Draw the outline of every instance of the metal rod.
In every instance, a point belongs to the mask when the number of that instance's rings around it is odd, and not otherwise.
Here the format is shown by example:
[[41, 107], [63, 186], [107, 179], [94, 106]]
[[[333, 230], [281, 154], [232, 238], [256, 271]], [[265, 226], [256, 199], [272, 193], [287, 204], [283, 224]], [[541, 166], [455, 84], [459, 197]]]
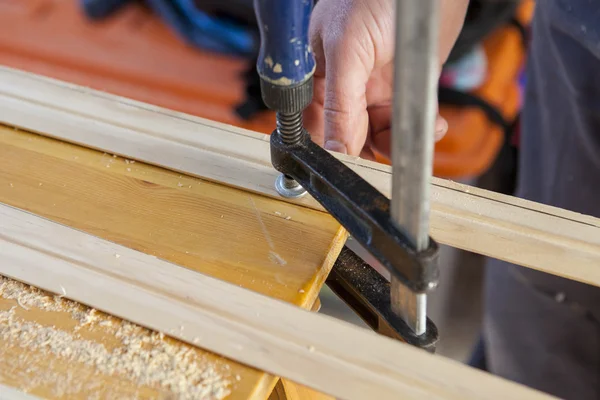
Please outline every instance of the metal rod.
[[[432, 172], [437, 93], [437, 83], [439, 75], [438, 47], [439, 13], [439, 0], [397, 0], [396, 5], [396, 17], [394, 95], [392, 125], [392, 167], [393, 171], [392, 186], [391, 211], [392, 218], [414, 243], [418, 251], [427, 248], [429, 239], [430, 180]], [[426, 325], [426, 295], [412, 292], [399, 281], [392, 278], [391, 287], [391, 296], [392, 308], [418, 335], [425, 333]]]

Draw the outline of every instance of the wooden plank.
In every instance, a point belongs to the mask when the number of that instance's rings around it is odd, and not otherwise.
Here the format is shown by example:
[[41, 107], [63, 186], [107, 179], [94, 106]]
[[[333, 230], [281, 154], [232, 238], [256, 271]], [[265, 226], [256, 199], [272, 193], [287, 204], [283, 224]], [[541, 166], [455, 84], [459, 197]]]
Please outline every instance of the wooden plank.
[[[127, 160], [46, 137], [0, 126], [0, 203], [9, 204], [105, 239], [231, 283], [308, 309], [312, 308], [325, 278], [346, 236], [339, 224], [326, 214], [141, 163], [131, 163]], [[82, 362], [56, 357], [51, 353], [17, 346], [0, 335], [0, 380], [20, 388], [31, 387], [36, 394], [45, 398], [86, 399], [96, 393], [102, 398], [128, 398], [137, 391], [140, 398], [178, 397], [175, 387], [162, 387], [158, 381], [142, 385], [122, 369], [111, 376]], [[61, 311], [45, 310], [22, 302], [29, 310], [22, 309], [15, 299], [4, 298], [0, 289], [0, 312], [6, 312], [16, 306], [15, 317], [45, 329], [58, 329], [69, 335], [79, 334], [93, 345], [111, 348], [122, 343], [114, 339], [114, 331], [123, 322], [98, 312], [96, 322], [79, 329], [79, 323], [68, 309]], [[266, 399], [279, 378], [176, 341], [156, 341], [151, 347], [156, 351], [169, 347], [193, 351], [191, 358], [206, 370], [217, 369], [231, 382], [229, 399]], [[166, 373], [176, 376], [177, 369], [167, 368]], [[87, 314], [90, 310], [81, 309], [77, 315]], [[64, 390], [70, 381], [71, 392]], [[0, 329], [7, 328], [0, 322]]]
[[[212, 122], [69, 84], [2, 67], [0, 71], [0, 121], [47, 135], [124, 156], [277, 198], [273, 185], [277, 173], [270, 164], [268, 136]], [[439, 179], [432, 179], [432, 199], [431, 234], [438, 242], [590, 284], [600, 286], [600, 219], [478, 189]], [[389, 197], [390, 191], [390, 167], [342, 155], [335, 155]], [[299, 200], [284, 200], [314, 209], [323, 210], [310, 196]]]
[[14, 388], [1, 384], [0, 385], [0, 392], [1, 396], [0, 399], [5, 400], [39, 400], [39, 398], [35, 396], [16, 390]]
[[238, 361], [345, 400], [364, 399], [412, 399], [435, 398], [462, 399], [538, 399], [551, 398], [544, 394], [450, 360], [438, 357], [413, 347], [330, 317], [319, 315], [292, 305], [190, 270], [58, 224], [2, 204], [0, 208], [0, 274], [61, 294], [62, 287], [69, 298], [169, 335]]
[[[261, 385], [269, 386], [273, 380], [269, 375], [179, 341], [172, 339], [95, 310], [0, 276], [0, 382], [17, 392], [30, 394], [46, 399], [78, 399], [101, 398], [108, 399], [197, 398], [201, 392], [206, 399], [219, 400], [230, 394], [229, 399], [267, 398], [252, 395]], [[4, 393], [0, 391], [0, 399], [4, 399]]]
[[335, 400], [335, 398], [315, 391], [305, 386], [296, 384], [286, 379], [281, 379], [277, 384], [269, 400]]

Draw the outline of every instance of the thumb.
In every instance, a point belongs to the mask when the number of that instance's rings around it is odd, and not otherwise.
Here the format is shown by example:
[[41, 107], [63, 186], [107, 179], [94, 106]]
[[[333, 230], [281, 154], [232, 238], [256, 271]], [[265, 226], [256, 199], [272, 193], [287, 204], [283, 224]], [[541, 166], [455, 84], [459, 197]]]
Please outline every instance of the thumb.
[[328, 150], [358, 156], [364, 146], [368, 131], [368, 119], [366, 93], [366, 86], [373, 67], [372, 57], [358, 49], [359, 38], [347, 32], [335, 38], [323, 39], [323, 46], [325, 61], [325, 91], [323, 108], [324, 120], [324, 147]]

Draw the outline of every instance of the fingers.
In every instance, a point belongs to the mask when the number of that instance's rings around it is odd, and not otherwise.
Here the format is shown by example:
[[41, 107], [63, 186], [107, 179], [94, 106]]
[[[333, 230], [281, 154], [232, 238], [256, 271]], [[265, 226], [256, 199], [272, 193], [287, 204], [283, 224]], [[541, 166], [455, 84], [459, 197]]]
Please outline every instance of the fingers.
[[371, 146], [366, 145], [361, 151], [360, 156], [360, 158], [371, 161], [376, 161], [376, 157], [374, 152], [373, 151], [370, 147]]
[[359, 155], [366, 139], [368, 124], [366, 93], [366, 87], [372, 67], [363, 62], [359, 52], [350, 50], [348, 40], [351, 34], [324, 42], [324, 47], [326, 62], [326, 77], [323, 109], [324, 121], [324, 147], [329, 150], [354, 155]]
[[436, 119], [435, 128], [435, 141], [439, 141], [445, 136], [447, 132], [449, 127], [447, 121], [440, 115], [438, 115]]
[[313, 141], [320, 146], [324, 147], [324, 124], [323, 109], [325, 94], [325, 58], [321, 33], [323, 28], [321, 21], [324, 15], [328, 14], [327, 5], [328, 7], [328, 1], [321, 1], [314, 7], [310, 24], [310, 33], [309, 31], [311, 45], [316, 64], [313, 81], [314, 86], [313, 91], [313, 100], [304, 112], [304, 126], [310, 134]]
[[313, 101], [304, 112], [303, 116], [305, 128], [309, 133], [313, 142], [322, 147], [324, 146], [324, 121], [323, 108], [325, 93], [325, 81], [324, 77], [318, 77], [315, 73], [314, 82], [314, 88]]
[[[373, 107], [369, 109], [370, 119], [371, 122], [370, 127], [371, 136], [370, 141], [371, 148], [377, 152], [389, 158], [391, 157], [391, 131], [390, 118], [391, 106], [383, 106], [381, 107]], [[438, 114], [435, 124], [435, 138], [436, 142], [441, 140], [444, 137], [448, 130], [448, 124], [446, 120]]]
[[[359, 155], [367, 138], [368, 120], [366, 94], [366, 85], [373, 68], [374, 58], [373, 43], [363, 24], [350, 22], [355, 18], [357, 12], [352, 2], [341, 2], [323, 1], [318, 4], [313, 13], [314, 18], [311, 25], [311, 43], [317, 63], [314, 79], [314, 93], [313, 102], [304, 113], [305, 125], [311, 134], [313, 141], [329, 150], [354, 155]], [[332, 6], [341, 4], [349, 9], [341, 10]]]
[[[365, 145], [368, 131], [378, 137], [373, 143], [374, 149], [383, 147], [384, 153], [389, 153], [390, 106], [392, 101], [393, 47], [392, 13], [389, 9], [393, 3], [389, 1], [369, 2], [346, 0], [321, 0], [314, 9], [311, 21], [311, 43], [317, 65], [314, 76], [314, 100], [304, 113], [304, 123], [314, 141], [329, 150], [359, 156]], [[435, 138], [439, 141], [448, 130], [448, 123], [438, 115], [435, 124]], [[382, 107], [377, 117], [373, 111], [373, 106]], [[456, 33], [448, 29], [441, 30], [450, 37]], [[443, 0], [446, 9], [451, 0]], [[465, 16], [456, 11], [457, 19]], [[442, 45], [441, 53], [447, 51]], [[380, 71], [379, 75], [374, 74], [374, 70]], [[468, 0], [455, 0], [463, 2]]]

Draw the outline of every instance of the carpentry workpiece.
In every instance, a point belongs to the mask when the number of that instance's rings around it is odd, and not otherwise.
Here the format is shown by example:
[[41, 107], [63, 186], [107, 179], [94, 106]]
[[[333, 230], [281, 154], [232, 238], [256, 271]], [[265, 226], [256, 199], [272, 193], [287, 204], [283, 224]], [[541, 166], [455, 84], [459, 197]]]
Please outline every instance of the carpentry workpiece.
[[39, 398], [35, 396], [27, 394], [21, 391], [5, 385], [0, 384], [0, 393], [8, 399], [17, 400], [38, 400]]
[[[308, 309], [316, 305], [317, 295], [346, 236], [333, 219], [322, 213], [119, 157], [8, 127], [0, 127], [0, 203], [17, 207], [105, 239], [226, 281]], [[101, 398], [130, 398], [136, 391], [142, 399], [171, 395], [192, 398], [199, 392], [214, 400], [231, 391], [230, 399], [268, 399], [279, 378], [170, 339], [162, 339], [157, 333], [141, 329], [121, 320], [62, 299], [55, 305], [55, 298], [9, 280], [1, 280], [0, 288], [0, 382], [22, 389], [30, 389], [42, 398], [84, 399], [96, 394]], [[73, 351], [73, 359], [58, 356], [39, 344], [53, 338], [55, 351]], [[286, 392], [304, 390], [303, 397], [274, 397], [270, 399], [304, 399], [306, 390], [284, 381]], [[12, 330], [16, 325], [38, 336], [24, 336]], [[149, 366], [142, 359], [152, 353], [158, 362]], [[151, 347], [146, 353], [136, 348], [143, 340]], [[8, 259], [0, 258], [0, 275], [4, 274]], [[65, 295], [59, 286], [53, 289], [59, 297]], [[113, 253], [112, 258], [118, 262], [120, 255]], [[316, 393], [314, 399], [328, 398]], [[91, 356], [86, 355], [88, 350], [96, 350]]]
[[[323, 207], [310, 196], [295, 199], [283, 198], [276, 191], [273, 184], [279, 174], [270, 164], [269, 136], [198, 118], [59, 81], [8, 68], [0, 68], [0, 120], [6, 124], [139, 161], [261, 194], [296, 205], [323, 211]], [[430, 235], [440, 243], [593, 285], [600, 286], [600, 222], [597, 218], [440, 179], [432, 178]], [[336, 154], [339, 159], [385, 195], [391, 197], [391, 167], [349, 156]]]
[[322, 316], [151, 256], [92, 236], [7, 206], [1, 205], [0, 213], [0, 252], [3, 256], [2, 274], [70, 298], [191, 344], [197, 345], [246, 364], [308, 386], [340, 399], [353, 400], [423, 399], [431, 397], [471, 399], [546, 399], [550, 396], [447, 359], [437, 357], [414, 347], [327, 316]]
[[[160, 393], [205, 391], [216, 398], [232, 391], [228, 398], [239, 399], [298, 394], [299, 398], [333, 396], [346, 399], [427, 398], [547, 398], [541, 394], [360, 328], [303, 310], [311, 309], [322, 284], [344, 243], [347, 232], [310, 197], [283, 199], [272, 186], [278, 173], [271, 167], [268, 137], [3, 67], [0, 71], [0, 121], [9, 127], [0, 129], [0, 236], [0, 274], [49, 291], [50, 295], [3, 277], [0, 301], [1, 340], [0, 384], [22, 389], [37, 383], [39, 396], [77, 398], [68, 390], [89, 394], [101, 389], [109, 396], [155, 397]], [[518, 264], [600, 286], [600, 223], [599, 219], [436, 179], [432, 183], [431, 235], [441, 243], [504, 259]], [[336, 156], [388, 197], [390, 192], [390, 168], [345, 156]], [[139, 349], [142, 342], [161, 360], [179, 356], [175, 370], [142, 362], [148, 355]], [[73, 355], [74, 360], [55, 358], [54, 352]], [[15, 344], [25, 341], [25, 350], [15, 351]], [[110, 365], [122, 365], [124, 353], [126, 368], [111, 369]], [[278, 376], [288, 378], [274, 389]], [[87, 351], [104, 347], [104, 352]]]

